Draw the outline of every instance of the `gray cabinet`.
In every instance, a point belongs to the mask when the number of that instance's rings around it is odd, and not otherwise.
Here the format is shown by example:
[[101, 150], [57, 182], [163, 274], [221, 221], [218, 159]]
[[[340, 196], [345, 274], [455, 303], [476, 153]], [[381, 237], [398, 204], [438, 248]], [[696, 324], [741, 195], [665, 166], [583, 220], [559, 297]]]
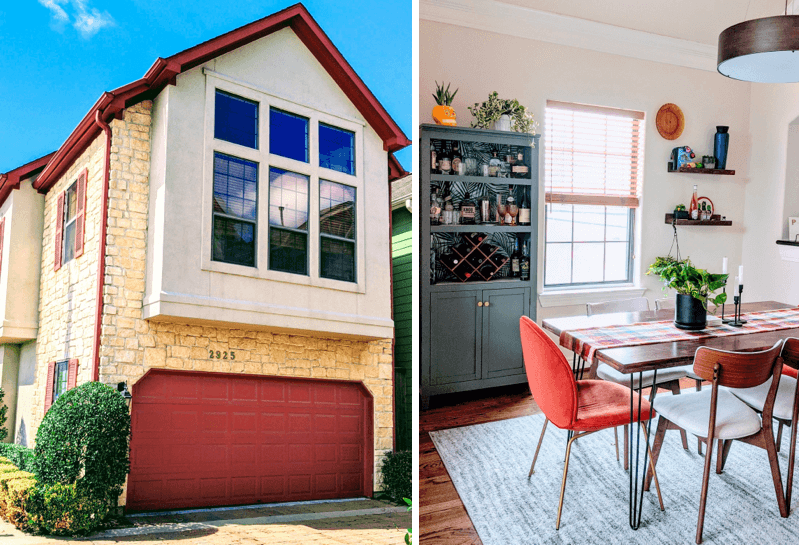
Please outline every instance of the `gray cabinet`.
[[[427, 407], [429, 396], [526, 382], [519, 332], [519, 318], [523, 315], [535, 318], [538, 224], [538, 136], [516, 133], [422, 124], [420, 131], [420, 221], [420, 383], [423, 409]], [[432, 188], [448, 190], [457, 204], [469, 190], [471, 199], [511, 195], [519, 201], [524, 195], [531, 204], [531, 225], [510, 225], [484, 222], [482, 217], [475, 225], [432, 225], [427, 209]], [[442, 255], [449, 255], [471, 232], [483, 236], [491, 254], [507, 260], [516, 241], [529, 245], [531, 278], [524, 281], [512, 275], [508, 262], [494, 276], [474, 274], [467, 279], [458, 276], [441, 261]], [[493, 151], [522, 153], [530, 174], [525, 178], [484, 177], [473, 172], [463, 174], [431, 172], [431, 151], [450, 149], [453, 144], [467, 157], [475, 157], [480, 165]]]

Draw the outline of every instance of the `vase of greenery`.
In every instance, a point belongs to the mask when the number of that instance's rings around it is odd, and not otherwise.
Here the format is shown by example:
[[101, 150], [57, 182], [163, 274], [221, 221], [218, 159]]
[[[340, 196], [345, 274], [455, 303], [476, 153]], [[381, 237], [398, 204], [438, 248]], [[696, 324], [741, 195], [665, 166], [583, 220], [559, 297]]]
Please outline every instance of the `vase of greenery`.
[[487, 129], [504, 130], [534, 134], [538, 125], [532, 113], [515, 99], [500, 99], [497, 92], [492, 92], [484, 103], [477, 103], [467, 108], [474, 117], [470, 127]]
[[694, 267], [689, 258], [682, 260], [678, 260], [670, 256], [657, 258], [646, 273], [658, 276], [664, 283], [664, 290], [671, 289], [676, 290], [675, 326], [681, 329], [690, 330], [700, 330], [706, 328], [706, 319], [709, 303], [716, 307], [726, 301], [726, 293], [714, 295], [717, 290], [722, 289], [728, 278], [728, 274], [712, 274], [705, 270]]
[[444, 82], [440, 85], [436, 82], [437, 87], [436, 92], [433, 96], [437, 104], [432, 111], [432, 116], [436, 124], [453, 126], [457, 125], [455, 110], [452, 107], [452, 102], [458, 91], [457, 89], [451, 93], [449, 91], [450, 86], [449, 82], [446, 89], [444, 86]]

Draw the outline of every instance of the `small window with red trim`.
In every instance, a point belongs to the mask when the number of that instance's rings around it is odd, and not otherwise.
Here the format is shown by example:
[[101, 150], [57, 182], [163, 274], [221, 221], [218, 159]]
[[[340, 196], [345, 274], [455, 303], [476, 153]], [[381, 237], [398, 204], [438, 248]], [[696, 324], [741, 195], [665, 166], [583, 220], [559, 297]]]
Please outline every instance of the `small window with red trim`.
[[75, 182], [65, 191], [65, 199], [63, 223], [63, 259], [62, 263], [65, 264], [75, 257], [78, 197], [77, 199], [77, 182]]
[[64, 360], [55, 363], [55, 371], [53, 381], [53, 395], [52, 402], [55, 403], [59, 396], [66, 392], [68, 389], [68, 374], [69, 360]]

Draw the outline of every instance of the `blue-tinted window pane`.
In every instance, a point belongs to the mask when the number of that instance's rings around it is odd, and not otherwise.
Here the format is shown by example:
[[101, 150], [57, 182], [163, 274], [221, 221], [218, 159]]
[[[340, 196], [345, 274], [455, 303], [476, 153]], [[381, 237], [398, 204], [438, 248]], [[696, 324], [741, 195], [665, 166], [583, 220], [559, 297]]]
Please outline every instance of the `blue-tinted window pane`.
[[331, 239], [323, 236], [321, 239], [321, 277], [350, 282], [355, 282], [355, 243]]
[[309, 119], [279, 110], [270, 108], [270, 153], [308, 163], [309, 159], [309, 139], [308, 135]]
[[354, 138], [354, 133], [320, 123], [319, 128], [319, 162], [321, 167], [330, 169], [352, 175], [355, 175]]
[[244, 219], [255, 221], [257, 210], [257, 193], [258, 167], [257, 163], [218, 153], [214, 154], [214, 212], [238, 217]]
[[349, 186], [328, 181], [320, 180], [320, 233], [355, 240], [355, 188]]
[[212, 260], [247, 266], [255, 266], [255, 223], [234, 220], [220, 216], [214, 217], [213, 253]]
[[307, 275], [307, 234], [298, 232], [288, 231], [272, 227], [270, 231], [269, 260], [270, 264], [269, 269], [296, 274]]
[[217, 90], [215, 100], [215, 138], [256, 149], [258, 148], [258, 104], [254, 102]]
[[308, 214], [309, 200], [308, 196], [309, 178], [306, 176], [272, 167], [270, 168], [269, 219], [270, 226], [283, 227], [308, 231]]
[[53, 404], [63, 393], [67, 392], [68, 361], [57, 362], [55, 368], [55, 372], [53, 388]]

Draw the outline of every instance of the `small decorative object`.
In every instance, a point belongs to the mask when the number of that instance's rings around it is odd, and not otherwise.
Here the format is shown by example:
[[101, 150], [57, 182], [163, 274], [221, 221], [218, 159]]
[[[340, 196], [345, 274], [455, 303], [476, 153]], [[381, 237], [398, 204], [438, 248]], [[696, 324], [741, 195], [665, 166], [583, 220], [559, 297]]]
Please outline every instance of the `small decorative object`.
[[797, 241], [800, 233], [800, 223], [798, 223], [798, 217], [788, 217], [788, 224], [789, 228], [788, 232], [790, 241]]
[[471, 176], [478, 176], [478, 163], [476, 157], [464, 157], [464, 162], [466, 170], [466, 175]]
[[480, 200], [480, 215], [481, 223], [487, 224], [491, 223], [491, 203], [488, 197], [485, 197]]
[[727, 274], [712, 274], [705, 270], [695, 268], [689, 259], [680, 260], [671, 256], [657, 257], [654, 263], [650, 265], [647, 274], [659, 276], [664, 283], [664, 290], [673, 289], [677, 292], [676, 297], [675, 326], [681, 329], [692, 330], [700, 330], [706, 327], [707, 308], [709, 303], [716, 306], [725, 302], [727, 296], [724, 292], [713, 297], [713, 293], [724, 286], [728, 276]]
[[702, 159], [702, 161], [704, 168], [715, 168], [716, 162], [714, 156], [710, 156], [704, 155]]
[[714, 206], [712, 201], [708, 197], [702, 196], [698, 198], [698, 205], [704, 205], [707, 212], [707, 219], [711, 220], [711, 217], [714, 213]]
[[734, 320], [728, 321], [728, 325], [736, 327], [741, 327], [748, 321], [744, 320], [741, 320], [741, 310], [743, 287], [743, 265], [739, 265], [739, 276], [736, 277], [736, 283], [738, 287], [738, 295], [735, 290], [734, 301], [735, 309], [734, 316]]
[[689, 219], [689, 214], [684, 204], [677, 204], [674, 210], [674, 219]]
[[717, 132], [714, 137], [714, 150], [716, 161], [716, 168], [722, 170], [726, 169], [727, 155], [730, 135], [728, 133], [729, 126], [716, 126]]
[[494, 122], [493, 127], [494, 130], [503, 131], [511, 131], [511, 117], [507, 114], [503, 114]]
[[[516, 100], [500, 99], [496, 91], [489, 95], [487, 100], [482, 103], [476, 103], [468, 109], [475, 119], [471, 122], [471, 127], [476, 128], [503, 130], [509, 130], [534, 134], [538, 124], [530, 111]], [[508, 116], [510, 123], [507, 128], [498, 129], [494, 124], [504, 116]], [[505, 126], [505, 122], [501, 121], [501, 126]]]
[[656, 116], [656, 126], [659, 133], [662, 137], [668, 140], [676, 140], [682, 133], [685, 126], [685, 121], [683, 113], [677, 105], [671, 103], [667, 103], [660, 108]]
[[506, 206], [505, 201], [502, 194], [498, 193], [497, 195], [496, 212], [496, 220], [498, 225], [502, 225], [505, 220], [506, 210]]
[[684, 166], [688, 166], [696, 156], [695, 154], [689, 146], [682, 146], [673, 149], [670, 158], [672, 170], [677, 170]]
[[493, 177], [498, 177], [501, 171], [502, 163], [497, 156], [497, 151], [492, 151], [492, 157], [489, 161], [488, 166], [488, 176]]
[[435, 123], [442, 125], [457, 126], [455, 110], [450, 106], [458, 90], [457, 88], [452, 94], [449, 91], [450, 83], [445, 90], [444, 83], [440, 85], [436, 82], [437, 87], [436, 92], [433, 96], [437, 104], [432, 111], [432, 116]]

